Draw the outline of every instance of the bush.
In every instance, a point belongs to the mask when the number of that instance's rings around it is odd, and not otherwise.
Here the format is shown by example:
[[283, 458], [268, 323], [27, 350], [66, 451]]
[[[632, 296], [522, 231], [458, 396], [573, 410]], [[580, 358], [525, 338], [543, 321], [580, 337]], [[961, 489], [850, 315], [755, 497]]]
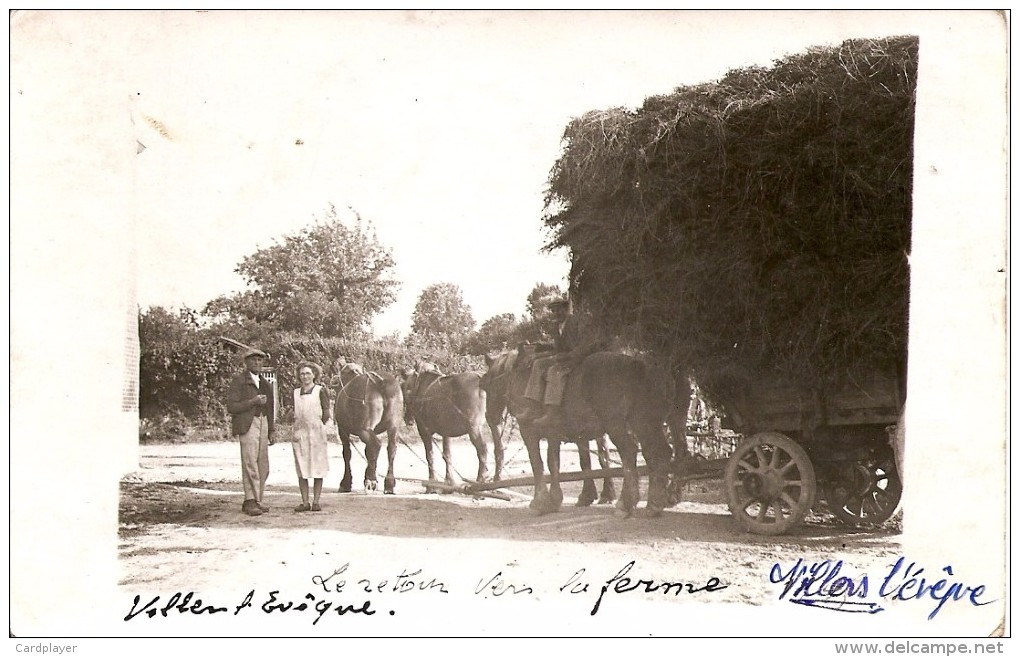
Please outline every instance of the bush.
[[[217, 329], [199, 329], [191, 312], [185, 309], [177, 315], [157, 306], [139, 315], [140, 354], [140, 434], [149, 439], [175, 440], [204, 429], [220, 430], [230, 420], [224, 404], [230, 381], [242, 368], [237, 352], [221, 340]], [[276, 371], [281, 405], [277, 415], [282, 425], [292, 419], [292, 399], [290, 393], [298, 384], [295, 374], [297, 363], [307, 360], [319, 364], [323, 371], [323, 384], [328, 385], [341, 357], [383, 374], [395, 374], [422, 361], [434, 362], [446, 373], [484, 370], [483, 358], [403, 346], [390, 341], [358, 340], [289, 334], [266, 335], [250, 343], [272, 354], [270, 364]]]

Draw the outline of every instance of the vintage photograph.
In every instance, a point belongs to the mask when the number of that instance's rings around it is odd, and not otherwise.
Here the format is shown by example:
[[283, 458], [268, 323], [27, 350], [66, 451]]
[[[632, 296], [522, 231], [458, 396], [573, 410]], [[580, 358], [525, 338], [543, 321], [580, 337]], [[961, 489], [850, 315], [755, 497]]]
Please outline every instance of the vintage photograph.
[[[11, 639], [97, 637], [625, 637], [829, 639], [826, 650], [897, 652], [897, 640], [1008, 639], [1007, 290], [1008, 12], [740, 11], [166, 11], [24, 11], [11, 14]], [[31, 383], [40, 364], [65, 382], [50, 392]], [[29, 495], [43, 472], [68, 490]], [[937, 652], [938, 643], [903, 644], [905, 652]]]

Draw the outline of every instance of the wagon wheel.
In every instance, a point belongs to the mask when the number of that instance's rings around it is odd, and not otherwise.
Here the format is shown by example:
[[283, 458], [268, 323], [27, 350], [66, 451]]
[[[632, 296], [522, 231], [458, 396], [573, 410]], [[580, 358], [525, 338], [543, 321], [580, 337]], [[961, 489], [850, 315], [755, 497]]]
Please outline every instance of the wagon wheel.
[[875, 527], [885, 522], [898, 511], [902, 494], [902, 484], [895, 467], [894, 457], [891, 450], [883, 450], [879, 454], [864, 460], [851, 463], [840, 469], [834, 478], [825, 487], [825, 496], [828, 507], [837, 519], [847, 525]]
[[779, 432], [758, 433], [740, 444], [727, 463], [724, 478], [731, 513], [746, 531], [760, 534], [779, 535], [796, 526], [812, 506], [816, 493], [816, 480], [813, 466], [807, 454], [795, 441]]

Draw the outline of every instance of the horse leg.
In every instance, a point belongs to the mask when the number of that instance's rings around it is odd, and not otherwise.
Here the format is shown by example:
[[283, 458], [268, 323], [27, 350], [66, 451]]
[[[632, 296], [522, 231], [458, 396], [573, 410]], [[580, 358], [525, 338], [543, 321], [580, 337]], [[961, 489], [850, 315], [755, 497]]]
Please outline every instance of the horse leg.
[[544, 508], [547, 505], [548, 493], [544, 476], [544, 465], [540, 449], [540, 440], [531, 437], [526, 429], [522, 429], [522, 439], [525, 443], [532, 469], [534, 478], [534, 495], [529, 507], [540, 514], [545, 513]]
[[480, 483], [486, 481], [488, 477], [487, 456], [487, 446], [484, 440], [481, 428], [481, 423], [477, 422], [469, 431], [470, 438], [475, 448], [478, 460], [478, 468], [476, 481]]
[[[596, 437], [597, 453], [598, 460], [602, 469], [607, 469], [611, 467], [609, 456], [609, 449], [606, 434], [601, 434]], [[603, 481], [603, 485], [601, 494], [598, 500], [598, 504], [611, 504], [616, 498], [615, 488], [612, 477], [606, 477]]]
[[[424, 447], [428, 471], [428, 481], [436, 481], [434, 463], [432, 431], [417, 422], [418, 431]], [[426, 493], [435, 493], [440, 492], [435, 488], [426, 485]]]
[[[451, 448], [451, 438], [446, 436], [442, 436], [442, 445], [443, 457], [445, 465], [445, 483], [451, 486], [459, 486], [463, 483], [456, 474], [453, 462]], [[452, 493], [452, 491], [448, 490], [444, 493]]]
[[394, 494], [395, 490], [395, 458], [397, 450], [397, 428], [392, 428], [387, 431], [387, 449], [388, 467], [387, 474], [384, 480], [384, 494]]
[[617, 515], [623, 517], [631, 517], [640, 497], [640, 490], [636, 468], [637, 444], [625, 430], [621, 430], [618, 434], [614, 432], [610, 434], [620, 454], [624, 471], [623, 491], [617, 503]]
[[344, 474], [338, 490], [339, 493], [350, 493], [352, 488], [351, 460], [352, 456], [351, 442], [350, 435], [343, 430], [340, 431], [344, 464]]
[[667, 488], [669, 476], [669, 470], [673, 455], [663, 427], [654, 423], [644, 423], [639, 429], [637, 434], [642, 453], [649, 468], [649, 478], [646, 509], [648, 514], [652, 517], [659, 517], [667, 504], [668, 495]]
[[[586, 507], [591, 505], [596, 499], [596, 488], [593, 480], [587, 478], [583, 480], [582, 490], [576, 502], [576, 506], [581, 507]], [[575, 441], [578, 451], [580, 467], [583, 472], [591, 472], [591, 462], [589, 444], [587, 440], [583, 439]]]
[[367, 461], [364, 482], [366, 492], [377, 491], [377, 462], [380, 451], [381, 444], [379, 439], [371, 429], [359, 431], [359, 435], [365, 445], [366, 461]]
[[550, 480], [549, 485], [550, 492], [545, 511], [547, 513], [559, 511], [562, 505], [563, 496], [559, 481], [560, 467], [560, 447], [561, 441], [557, 439], [548, 439], [547, 444], [547, 460]]
[[501, 433], [501, 422], [498, 420], [487, 420], [492, 438], [495, 465], [494, 476], [494, 481], [500, 481], [502, 478], [502, 472], [504, 460], [504, 446]]

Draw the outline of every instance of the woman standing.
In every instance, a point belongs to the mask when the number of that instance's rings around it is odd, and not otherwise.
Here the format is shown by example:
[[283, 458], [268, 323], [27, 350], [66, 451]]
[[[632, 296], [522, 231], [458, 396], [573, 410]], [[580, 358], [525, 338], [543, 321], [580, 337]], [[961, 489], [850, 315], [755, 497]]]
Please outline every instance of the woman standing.
[[[325, 426], [330, 420], [330, 403], [328, 394], [325, 388], [317, 383], [321, 375], [321, 369], [315, 363], [303, 362], [298, 367], [298, 378], [301, 386], [294, 390], [294, 400], [295, 416], [293, 449], [302, 503], [295, 508], [295, 512], [320, 511], [321, 507], [319, 503], [323, 480], [328, 471], [328, 458]], [[308, 479], [313, 479], [313, 498], [310, 505]]]

